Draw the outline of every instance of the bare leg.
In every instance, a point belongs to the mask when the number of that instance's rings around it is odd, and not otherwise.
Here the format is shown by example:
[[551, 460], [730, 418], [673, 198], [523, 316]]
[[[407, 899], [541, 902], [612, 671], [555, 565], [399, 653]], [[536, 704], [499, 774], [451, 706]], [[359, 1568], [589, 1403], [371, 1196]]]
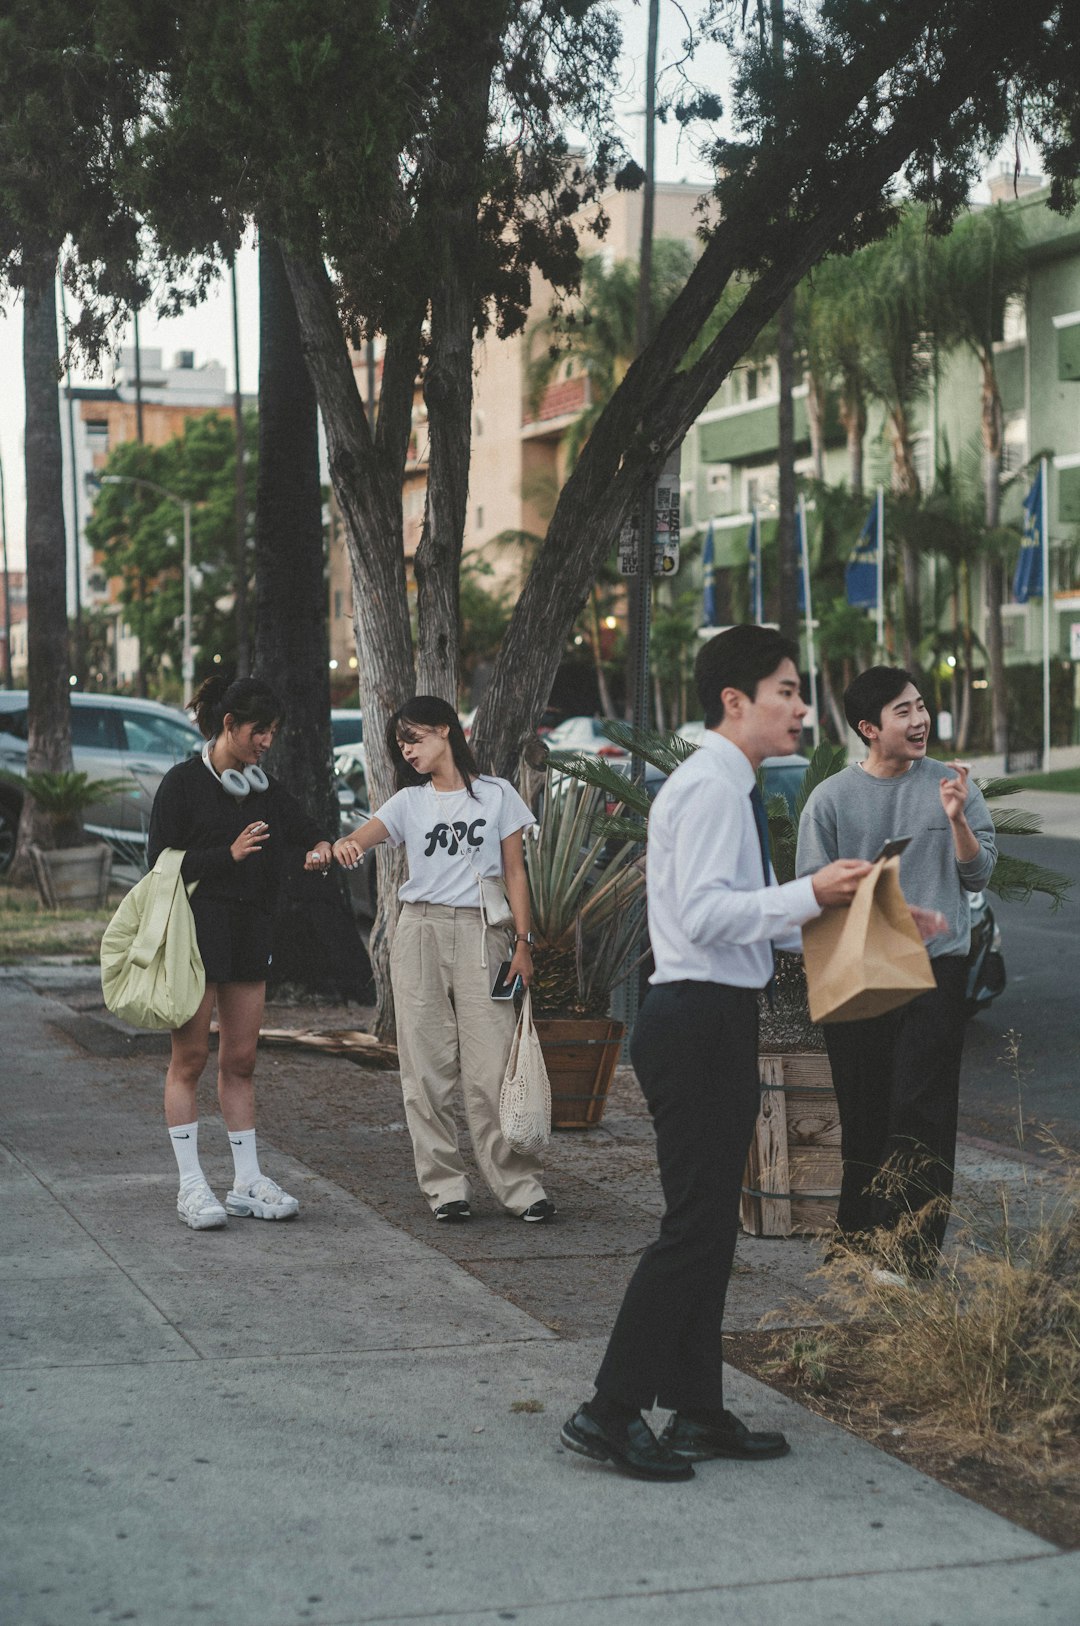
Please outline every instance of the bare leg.
[[196, 1095], [198, 1082], [208, 1058], [210, 1024], [217, 990], [215, 984], [208, 984], [200, 1007], [189, 1021], [171, 1034], [172, 1052], [165, 1083], [164, 1103], [167, 1126], [172, 1127], [193, 1122], [197, 1117]]
[[253, 1078], [259, 1033], [265, 1004], [265, 983], [245, 983], [218, 984], [219, 1044], [218, 1094], [224, 1122], [229, 1130], [242, 1131], [254, 1128], [255, 1118]]

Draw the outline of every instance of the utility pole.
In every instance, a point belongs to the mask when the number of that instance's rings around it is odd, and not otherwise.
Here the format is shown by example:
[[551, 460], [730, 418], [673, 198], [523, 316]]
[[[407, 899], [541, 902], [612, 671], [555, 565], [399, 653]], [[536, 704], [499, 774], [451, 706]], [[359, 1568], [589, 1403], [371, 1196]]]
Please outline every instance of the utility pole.
[[235, 516], [236, 530], [234, 564], [234, 615], [236, 638], [236, 677], [249, 676], [250, 658], [247, 619], [247, 560], [246, 556], [247, 506], [243, 407], [240, 383], [240, 363], [238, 301], [235, 253], [230, 264], [232, 307], [234, 381], [233, 405], [235, 432]]
[[[144, 428], [143, 395], [138, 307], [134, 305], [133, 312], [135, 404], [136, 408], [136, 439], [139, 446], [145, 443]], [[146, 663], [144, 652], [145, 626], [143, 613], [146, 597], [146, 576], [140, 568], [137, 574], [137, 594], [139, 606], [138, 660], [136, 688], [139, 696], [145, 698], [147, 694]], [[117, 676], [119, 676], [119, 624], [117, 624]]]
[[4, 678], [5, 686], [9, 691], [13, 688], [11, 646], [11, 618], [6, 519], [6, 499], [2, 451], [0, 451], [0, 560], [3, 572], [4, 648]]
[[72, 667], [79, 688], [85, 683], [85, 653], [82, 608], [82, 591], [79, 486], [76, 456], [75, 429], [70, 358], [70, 341], [63, 276], [61, 271], [58, 277], [65, 352], [67, 419], [70, 461], [72, 516], [74, 634], [72, 656]]
[[[640, 497], [635, 568], [630, 581], [630, 622], [628, 680], [631, 720], [636, 730], [649, 727], [649, 641], [651, 609], [655, 492], [654, 484], [651, 480]], [[643, 188], [635, 351], [639, 356], [648, 343], [651, 308], [651, 278], [655, 191], [655, 88], [657, 55], [659, 0], [650, 0], [646, 76], [645, 139], [645, 180]], [[632, 761], [632, 778], [644, 782], [645, 761], [635, 754]]]
[[[795, 448], [793, 391], [795, 382], [794, 321], [794, 294], [789, 294], [778, 311], [778, 510], [779, 628], [785, 637], [797, 643], [799, 634], [798, 583], [799, 568], [795, 538]], [[775, 147], [780, 153], [783, 125], [785, 68], [784, 59], [784, 0], [771, 0], [771, 50], [775, 76], [774, 113]]]

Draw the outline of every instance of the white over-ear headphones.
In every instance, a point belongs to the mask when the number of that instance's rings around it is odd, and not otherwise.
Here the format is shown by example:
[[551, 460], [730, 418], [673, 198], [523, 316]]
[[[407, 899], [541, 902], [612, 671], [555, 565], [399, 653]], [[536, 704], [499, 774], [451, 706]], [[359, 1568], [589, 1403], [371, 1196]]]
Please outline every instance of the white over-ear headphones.
[[219, 775], [212, 762], [211, 753], [213, 741], [206, 741], [202, 751], [202, 761], [228, 794], [238, 800], [247, 797], [252, 791], [263, 792], [269, 788], [269, 778], [259, 765], [246, 766], [242, 771], [226, 767]]

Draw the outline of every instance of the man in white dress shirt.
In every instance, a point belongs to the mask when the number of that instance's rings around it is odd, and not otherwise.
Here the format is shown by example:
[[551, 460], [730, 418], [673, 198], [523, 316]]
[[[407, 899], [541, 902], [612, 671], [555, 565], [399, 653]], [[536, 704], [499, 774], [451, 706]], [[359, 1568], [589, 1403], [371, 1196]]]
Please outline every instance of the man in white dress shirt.
[[[735, 1246], [742, 1173], [759, 1106], [757, 996], [772, 978], [774, 947], [801, 951], [800, 926], [829, 906], [848, 906], [868, 862], [840, 859], [803, 878], [778, 887], [767, 862], [767, 827], [755, 776], [764, 758], [797, 750], [807, 709], [801, 698], [795, 650], [778, 632], [755, 626], [737, 626], [710, 640], [698, 654], [695, 675], [707, 726], [701, 749], [675, 771], [661, 790], [651, 812], [648, 845], [648, 916], [655, 971], [634, 1031], [631, 1056], [654, 1122], [665, 1209], [658, 1239], [644, 1252], [628, 1288], [597, 1377], [597, 1393], [564, 1424], [560, 1438], [567, 1448], [641, 1478], [671, 1481], [693, 1477], [692, 1462], [718, 1457], [757, 1460], [784, 1455], [789, 1446], [781, 1433], [754, 1433], [724, 1408], [721, 1339], [723, 1309]], [[659, 1442], [640, 1414], [656, 1405], [674, 1413]]]

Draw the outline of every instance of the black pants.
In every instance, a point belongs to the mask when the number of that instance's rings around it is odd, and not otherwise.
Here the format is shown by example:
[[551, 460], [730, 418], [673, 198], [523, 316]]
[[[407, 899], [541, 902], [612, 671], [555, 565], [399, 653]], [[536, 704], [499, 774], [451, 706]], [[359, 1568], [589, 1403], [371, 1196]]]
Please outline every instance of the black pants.
[[759, 1107], [757, 1055], [757, 991], [687, 981], [651, 986], [636, 1024], [630, 1053], [654, 1122], [660, 1176], [666, 1205], [657, 1241], [644, 1252], [628, 1287], [596, 1381], [598, 1393], [630, 1407], [648, 1408], [655, 1404], [678, 1411], [719, 1410], [723, 1405], [721, 1329], [727, 1287], [734, 1255], [743, 1170]]
[[869, 1020], [825, 1025], [825, 1035], [840, 1112], [843, 1174], [837, 1221], [839, 1231], [849, 1240], [878, 1227], [901, 1230], [908, 1267], [917, 1272], [933, 1270], [944, 1236], [953, 1184], [960, 1070], [966, 1018], [965, 997], [967, 962], [963, 956], [943, 956], [932, 961], [937, 987], [895, 1011]]

